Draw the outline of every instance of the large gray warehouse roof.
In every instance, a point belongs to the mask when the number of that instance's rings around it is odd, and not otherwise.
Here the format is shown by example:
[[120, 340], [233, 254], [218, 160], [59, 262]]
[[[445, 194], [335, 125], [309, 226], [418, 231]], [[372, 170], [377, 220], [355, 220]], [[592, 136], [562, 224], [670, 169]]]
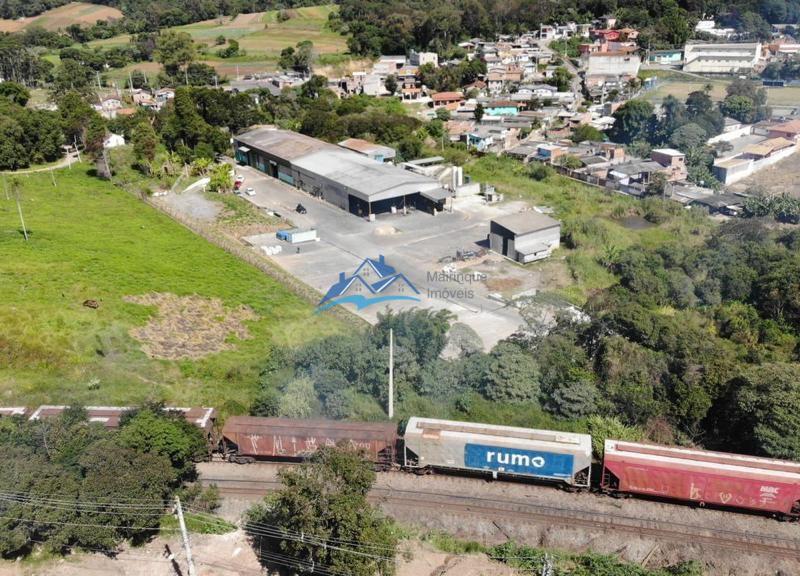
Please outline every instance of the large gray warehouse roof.
[[336, 146], [314, 138], [297, 133], [271, 127], [265, 127], [252, 130], [236, 137], [238, 141], [251, 147], [265, 151], [288, 161], [292, 161], [303, 156], [325, 149], [338, 150]]
[[274, 128], [259, 128], [236, 137], [239, 142], [253, 148], [266, 152], [290, 162], [294, 167], [310, 174], [324, 177], [346, 187], [349, 193], [365, 201], [373, 202], [440, 188], [440, 184], [434, 179], [408, 171], [390, 164], [380, 163], [355, 152], [306, 136], [290, 131]]
[[522, 235], [559, 226], [560, 222], [546, 215], [531, 210], [522, 212], [493, 219], [493, 222], [505, 228], [516, 235]]
[[347, 187], [349, 193], [366, 201], [372, 202], [439, 188], [439, 184], [436, 180], [387, 164], [382, 164], [353, 152], [342, 149], [322, 150], [294, 160], [293, 163], [296, 167], [327, 178]]

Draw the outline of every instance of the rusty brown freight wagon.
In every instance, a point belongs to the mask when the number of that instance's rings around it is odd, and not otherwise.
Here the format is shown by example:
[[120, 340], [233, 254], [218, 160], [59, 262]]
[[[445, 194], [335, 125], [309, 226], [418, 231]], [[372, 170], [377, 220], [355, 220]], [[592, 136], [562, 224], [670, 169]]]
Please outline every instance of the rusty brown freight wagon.
[[388, 465], [393, 462], [398, 438], [395, 423], [350, 422], [318, 419], [312, 420], [234, 416], [227, 419], [222, 431], [223, 453], [233, 462], [246, 463], [261, 459], [280, 459], [293, 460], [307, 458], [324, 446], [344, 445], [364, 451], [367, 457], [377, 463]]

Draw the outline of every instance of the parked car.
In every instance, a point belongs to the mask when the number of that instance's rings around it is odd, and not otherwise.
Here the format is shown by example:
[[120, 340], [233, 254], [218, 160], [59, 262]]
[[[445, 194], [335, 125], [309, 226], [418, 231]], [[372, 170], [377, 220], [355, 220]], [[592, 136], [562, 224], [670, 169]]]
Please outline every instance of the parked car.
[[246, 195], [250, 196], [254, 196], [255, 194], [254, 188], [250, 187], [248, 187], [245, 192]]
[[244, 176], [242, 175], [237, 175], [235, 179], [235, 182], [240, 183], [244, 182]]
[[307, 212], [306, 208], [302, 205], [303, 204], [298, 203], [295, 210], [296, 210], [297, 213], [302, 214], [306, 214]]

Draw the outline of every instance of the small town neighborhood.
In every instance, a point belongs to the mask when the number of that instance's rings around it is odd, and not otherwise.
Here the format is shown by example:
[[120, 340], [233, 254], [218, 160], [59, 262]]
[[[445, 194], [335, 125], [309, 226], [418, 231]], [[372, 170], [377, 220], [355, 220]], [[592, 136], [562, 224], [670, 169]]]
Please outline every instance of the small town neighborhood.
[[0, 447], [0, 576], [73, 576], [93, 572], [118, 576], [795, 576], [800, 568], [800, 221], [800, 0], [697, 2], [485, 0], [225, 0], [8, 0], [0, 3]]

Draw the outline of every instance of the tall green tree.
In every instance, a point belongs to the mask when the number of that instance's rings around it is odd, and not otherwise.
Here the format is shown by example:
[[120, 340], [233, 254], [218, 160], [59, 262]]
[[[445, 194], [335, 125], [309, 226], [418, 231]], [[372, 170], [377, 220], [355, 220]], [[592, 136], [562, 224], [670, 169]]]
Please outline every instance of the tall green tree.
[[264, 565], [280, 565], [283, 558], [291, 558], [297, 571], [308, 571], [312, 566], [338, 573], [354, 576], [389, 576], [395, 573], [394, 560], [397, 538], [392, 521], [381, 516], [367, 499], [367, 495], [375, 480], [372, 464], [364, 460], [357, 452], [348, 449], [326, 447], [319, 450], [307, 464], [278, 472], [284, 487], [264, 502], [248, 511], [245, 530], [251, 537]]
[[654, 110], [652, 104], [646, 100], [638, 99], [633, 99], [625, 103], [616, 110], [613, 115], [615, 122], [613, 126], [609, 131], [609, 135], [612, 141], [629, 144], [639, 140], [649, 140], [649, 129]]

